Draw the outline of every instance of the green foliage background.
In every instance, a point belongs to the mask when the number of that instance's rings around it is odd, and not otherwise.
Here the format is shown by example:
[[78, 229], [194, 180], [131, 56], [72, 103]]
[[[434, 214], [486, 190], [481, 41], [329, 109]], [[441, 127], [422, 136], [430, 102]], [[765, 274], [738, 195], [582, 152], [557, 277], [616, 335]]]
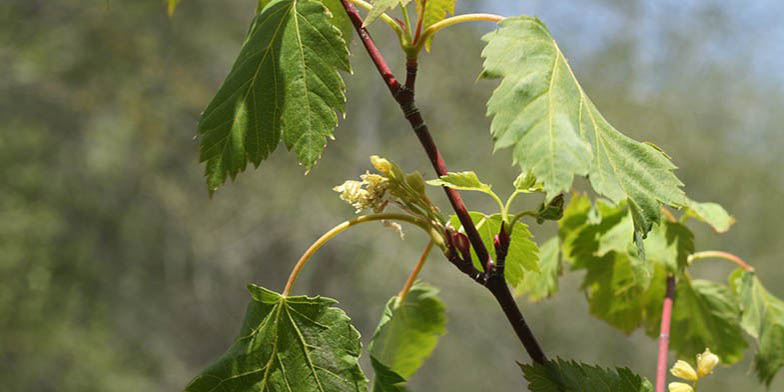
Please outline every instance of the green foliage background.
[[[333, 194], [330, 187], [366, 171], [372, 152], [391, 158], [408, 169], [432, 173], [424, 155], [356, 40], [351, 45], [354, 76], [344, 75], [348, 86], [347, 114], [319, 165], [307, 176], [281, 148], [256, 171], [221, 189], [210, 202], [203, 183], [195, 132], [198, 116], [223, 80], [241, 44], [255, 7], [252, 1], [185, 1], [170, 20], [163, 2], [106, 1], [102, 2], [4, 0], [0, 5], [0, 280], [0, 379], [12, 391], [110, 391], [177, 390], [227, 348], [240, 328], [247, 300], [246, 282], [280, 290], [291, 266], [313, 239], [354, 212]], [[506, 7], [539, 16], [548, 24], [592, 100], [618, 129], [637, 140], [650, 140], [671, 154], [688, 193], [697, 200], [717, 200], [735, 215], [739, 224], [721, 238], [702, 225], [694, 223], [700, 249], [731, 250], [749, 260], [775, 296], [783, 297], [781, 221], [784, 216], [784, 184], [779, 155], [784, 147], [783, 81], [759, 70], [760, 55], [774, 50], [766, 31], [747, 29], [745, 39], [726, 39], [746, 22], [733, 15], [740, 4], [712, 1], [682, 9], [670, 4], [676, 16], [651, 11], [639, 1], [596, 0], [578, 5], [546, 2]], [[496, 84], [475, 80], [481, 69], [481, 35], [489, 26], [460, 27], [440, 36], [422, 65], [418, 101], [453, 171], [474, 169], [499, 192], [510, 191], [515, 172], [506, 151], [489, 160], [492, 149], [484, 103]], [[514, 361], [527, 359], [491, 297], [440, 258], [434, 256], [422, 277], [440, 288], [447, 310], [447, 331], [430, 362], [410, 381], [411, 390], [520, 390], [524, 382]], [[319, 294], [339, 299], [367, 343], [389, 297], [396, 294], [427, 240], [413, 230], [402, 245], [396, 233], [379, 225], [340, 237], [320, 252], [297, 286], [298, 294]], [[628, 337], [589, 316], [584, 296], [577, 291], [582, 272], [561, 280], [561, 295], [523, 309], [548, 354], [609, 366], [624, 365], [651, 379], [655, 369], [655, 344], [640, 331]], [[750, 354], [745, 361], [700, 383], [707, 391], [764, 390], [748, 372]], [[706, 261], [697, 267], [697, 276], [721, 280], [733, 267]], [[397, 44], [380, 22], [371, 28], [391, 59]], [[473, 210], [494, 208], [482, 195], [465, 194]], [[541, 240], [556, 231], [554, 223], [531, 227]], [[776, 14], [774, 2], [770, 6], [753, 24], [762, 25]], [[482, 10], [482, 1], [460, 1], [463, 10]], [[642, 30], [636, 23], [650, 18], [655, 31]], [[770, 390], [784, 388], [784, 377], [778, 376]], [[585, 15], [606, 20], [607, 24], [585, 22]], [[649, 50], [652, 33], [661, 47]], [[713, 46], [721, 55], [704, 55]], [[446, 206], [438, 191], [430, 194]], [[366, 355], [362, 368], [372, 368]]]

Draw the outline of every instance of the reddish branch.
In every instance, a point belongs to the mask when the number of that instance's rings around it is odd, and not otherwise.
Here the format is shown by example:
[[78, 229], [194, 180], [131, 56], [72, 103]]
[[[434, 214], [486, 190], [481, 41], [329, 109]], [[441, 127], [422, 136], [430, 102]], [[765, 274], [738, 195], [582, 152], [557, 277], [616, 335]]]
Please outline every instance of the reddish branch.
[[[520, 311], [505, 281], [503, 271], [503, 257], [497, 260], [500, 268], [495, 267], [459, 193], [454, 189], [443, 187], [448, 198], [466, 233], [467, 238], [476, 253], [484, 272], [480, 272], [473, 267], [470, 251], [465, 252], [467, 245], [460, 233], [447, 233], [448, 241], [450, 245], [447, 257], [460, 270], [485, 287], [493, 294], [531, 358], [535, 363], [545, 363], [547, 359]], [[438, 175], [442, 176], [448, 173], [447, 167], [415, 102], [414, 90], [417, 71], [417, 63], [416, 58], [407, 61], [407, 79], [404, 87], [397, 81], [384, 58], [365, 28], [361, 16], [350, 0], [340, 0], [369, 55], [418, 138]], [[505, 255], [509, 245], [509, 239], [503, 231], [499, 234], [507, 238], [501, 240], [498, 254]], [[457, 246], [454, 242], [464, 242]]]
[[659, 346], [657, 366], [656, 388], [656, 392], [665, 392], [666, 377], [668, 366], [668, 352], [670, 329], [673, 305], [675, 294], [675, 276], [670, 273], [667, 277], [667, 288], [662, 310], [662, 318], [660, 327]]

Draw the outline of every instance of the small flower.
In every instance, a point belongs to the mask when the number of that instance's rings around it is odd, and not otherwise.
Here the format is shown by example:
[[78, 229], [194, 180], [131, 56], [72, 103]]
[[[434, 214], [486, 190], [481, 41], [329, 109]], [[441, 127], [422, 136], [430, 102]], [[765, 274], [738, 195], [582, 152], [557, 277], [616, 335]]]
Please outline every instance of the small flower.
[[697, 355], [697, 365], [698, 369], [697, 372], [699, 377], [703, 377], [712, 373], [714, 369], [720, 361], [719, 357], [711, 352], [707, 347], [705, 352]]
[[670, 371], [674, 376], [685, 380], [694, 381], [698, 379], [697, 373], [690, 364], [682, 360], [678, 360], [675, 364]]
[[690, 385], [683, 383], [677, 382], [673, 382], [668, 385], [668, 388], [669, 392], [694, 392], [694, 389]]

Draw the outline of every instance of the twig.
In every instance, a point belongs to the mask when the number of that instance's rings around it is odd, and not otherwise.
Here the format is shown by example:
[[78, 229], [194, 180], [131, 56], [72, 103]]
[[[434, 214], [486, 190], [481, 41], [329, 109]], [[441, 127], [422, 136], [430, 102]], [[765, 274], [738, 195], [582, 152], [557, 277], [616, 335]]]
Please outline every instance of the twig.
[[[520, 311], [505, 281], [502, 270], [495, 270], [486, 248], [477, 230], [459, 193], [453, 189], [444, 187], [447, 196], [466, 233], [469, 240], [484, 270], [484, 275], [475, 269], [470, 260], [461, 259], [455, 250], [449, 233], [447, 233], [448, 241], [452, 246], [448, 247], [447, 258], [470, 277], [487, 288], [495, 297], [522, 343], [534, 362], [545, 363], [547, 359]], [[415, 103], [414, 94], [414, 87], [417, 70], [417, 62], [415, 58], [409, 58], [407, 64], [407, 83], [402, 87], [395, 77], [367, 31], [363, 26], [362, 18], [350, 0], [341, 0], [344, 7], [367, 51], [393, 96], [398, 103], [426, 152], [438, 176], [448, 175], [448, 169]]]

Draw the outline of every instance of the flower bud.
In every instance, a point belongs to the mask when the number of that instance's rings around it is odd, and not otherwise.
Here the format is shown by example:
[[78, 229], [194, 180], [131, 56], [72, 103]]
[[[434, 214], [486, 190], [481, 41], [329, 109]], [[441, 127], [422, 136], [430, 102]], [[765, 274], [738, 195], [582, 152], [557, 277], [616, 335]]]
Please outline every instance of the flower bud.
[[709, 348], [706, 348], [705, 352], [697, 355], [697, 365], [698, 369], [697, 372], [699, 377], [703, 377], [712, 373], [714, 369], [718, 364], [720, 360], [718, 356], [710, 352]]
[[694, 389], [690, 385], [683, 383], [677, 382], [673, 382], [668, 385], [668, 388], [669, 392], [694, 392]]
[[698, 379], [697, 373], [690, 364], [682, 360], [678, 360], [675, 364], [670, 371], [674, 376], [685, 380], [694, 381]]
[[380, 157], [376, 155], [370, 157], [371, 162], [375, 169], [386, 176], [389, 176], [392, 170], [390, 162], [386, 159]]

